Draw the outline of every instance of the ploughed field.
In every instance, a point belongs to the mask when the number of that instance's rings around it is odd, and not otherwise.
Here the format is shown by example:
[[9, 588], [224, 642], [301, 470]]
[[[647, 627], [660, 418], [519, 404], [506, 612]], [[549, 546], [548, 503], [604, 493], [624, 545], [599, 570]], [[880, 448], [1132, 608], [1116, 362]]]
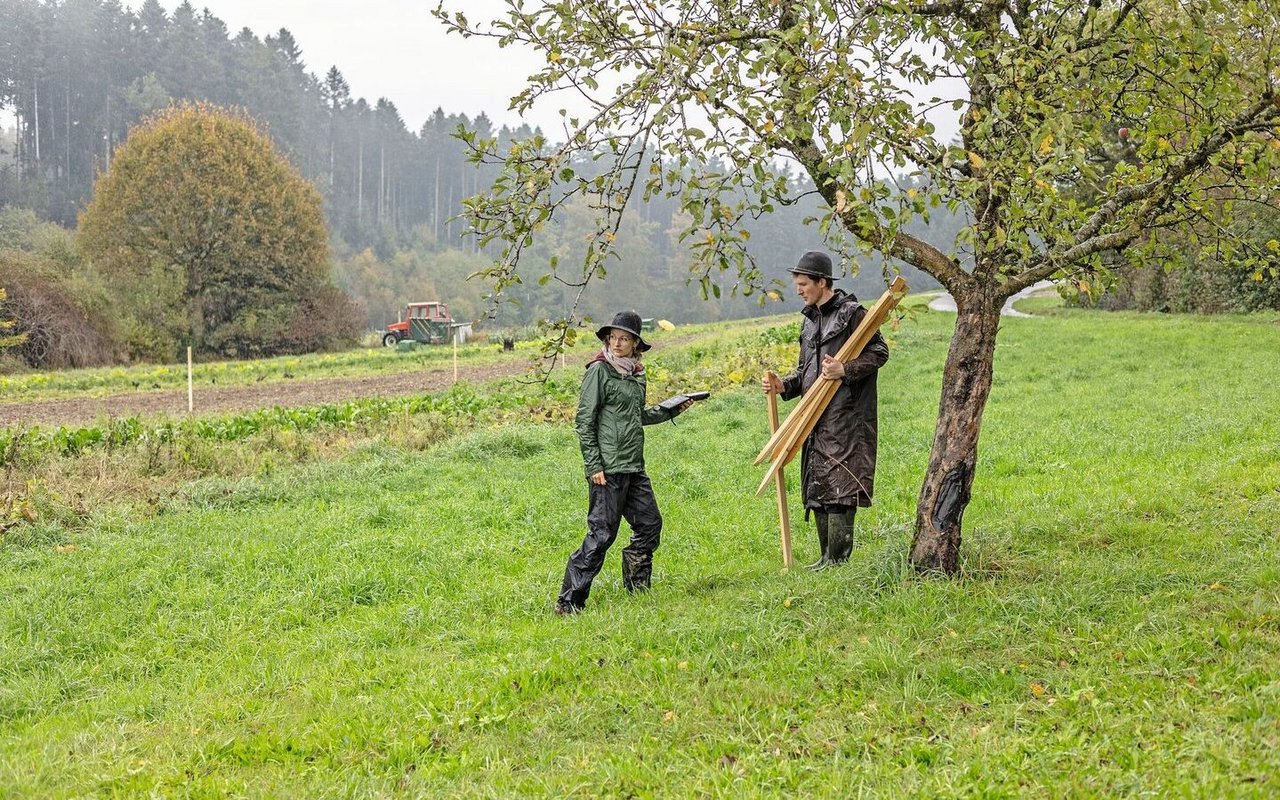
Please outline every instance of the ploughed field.
[[[200, 414], [220, 414], [250, 411], [278, 406], [284, 408], [343, 402], [377, 396], [390, 397], [444, 391], [454, 384], [454, 373], [451, 367], [439, 367], [421, 371], [347, 377], [285, 379], [277, 381], [231, 386], [202, 385], [195, 396], [195, 407]], [[0, 425], [56, 427], [85, 424], [104, 418], [165, 415], [177, 417], [187, 414], [188, 396], [186, 389], [140, 388], [129, 392], [82, 398], [54, 398], [22, 402], [0, 402]], [[531, 369], [528, 359], [511, 358], [497, 363], [459, 367], [458, 381], [479, 382], [525, 374]]]
[[[444, 392], [455, 385], [454, 349], [447, 346], [425, 346], [407, 353], [383, 348], [255, 361], [194, 364], [194, 407], [196, 415], [224, 415], [277, 407], [288, 408], [332, 404], [377, 397], [396, 397]], [[187, 416], [186, 365], [146, 365], [7, 377], [0, 376], [0, 427], [50, 427], [85, 425], [109, 418], [165, 416], [176, 418]], [[503, 352], [499, 345], [478, 342], [459, 347], [455, 382], [474, 386], [499, 379], [531, 377], [540, 357], [533, 343], [520, 343], [515, 351]], [[560, 369], [580, 366], [595, 353], [596, 341], [589, 333], [558, 362]], [[667, 347], [678, 346], [712, 334], [702, 327], [688, 332], [646, 334]], [[786, 321], [776, 318], [735, 323], [747, 331]]]

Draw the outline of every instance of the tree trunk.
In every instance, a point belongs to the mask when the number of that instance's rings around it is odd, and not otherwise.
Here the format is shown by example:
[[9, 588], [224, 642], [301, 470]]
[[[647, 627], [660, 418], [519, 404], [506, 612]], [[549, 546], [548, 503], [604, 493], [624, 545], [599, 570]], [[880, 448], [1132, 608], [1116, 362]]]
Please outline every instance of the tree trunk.
[[915, 535], [910, 557], [912, 566], [919, 572], [953, 574], [957, 573], [963, 513], [968, 503], [976, 466], [980, 423], [991, 387], [994, 354], [1001, 302], [981, 289], [955, 295], [958, 310], [956, 326], [944, 369], [938, 418], [929, 464], [918, 501]]
[[[105, 93], [106, 118], [105, 127], [105, 136], [104, 171], [109, 170], [113, 152], [114, 140], [114, 133], [111, 103], [111, 93], [109, 89]], [[96, 169], [91, 176], [91, 181], [97, 177]]]
[[40, 169], [41, 163], [40, 142], [40, 137], [41, 133], [40, 128], [39, 105], [38, 79], [33, 79], [33, 86], [34, 126], [34, 163], [37, 173]]
[[70, 76], [66, 83], [66, 89], [64, 97], [64, 167], [65, 171], [64, 178], [64, 188], [68, 195], [67, 199], [69, 202], [71, 183], [71, 105], [70, 101], [71, 89]]
[[363, 141], [361, 135], [358, 139], [358, 157], [357, 180], [357, 223], [362, 225], [363, 219]]

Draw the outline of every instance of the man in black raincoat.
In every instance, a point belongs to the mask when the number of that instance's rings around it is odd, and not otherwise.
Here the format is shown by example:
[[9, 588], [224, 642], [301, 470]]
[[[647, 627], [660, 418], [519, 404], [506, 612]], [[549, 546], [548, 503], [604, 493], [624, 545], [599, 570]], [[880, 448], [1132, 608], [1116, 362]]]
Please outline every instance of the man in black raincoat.
[[801, 465], [802, 492], [806, 514], [814, 512], [821, 552], [820, 559], [808, 568], [819, 569], [846, 561], [852, 550], [855, 509], [871, 506], [877, 446], [877, 370], [888, 360], [888, 347], [878, 330], [857, 358], [844, 365], [834, 356], [867, 314], [854, 295], [833, 287], [832, 261], [824, 252], [812, 251], [805, 253], [791, 272], [797, 293], [804, 302], [798, 369], [781, 378], [769, 371], [761, 383], [764, 391], [789, 399], [802, 395], [818, 380], [839, 380], [840, 385], [803, 446]]

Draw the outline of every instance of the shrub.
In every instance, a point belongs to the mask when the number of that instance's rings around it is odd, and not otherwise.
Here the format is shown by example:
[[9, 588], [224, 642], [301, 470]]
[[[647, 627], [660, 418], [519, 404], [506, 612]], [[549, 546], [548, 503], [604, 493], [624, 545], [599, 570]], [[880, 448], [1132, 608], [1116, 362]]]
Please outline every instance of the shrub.
[[115, 361], [121, 353], [121, 333], [111, 314], [111, 304], [104, 289], [92, 278], [82, 273], [66, 271], [45, 256], [4, 249], [0, 254], [0, 285], [5, 287], [7, 296], [0, 300], [0, 317], [14, 321], [13, 332], [22, 338], [11, 349], [27, 366], [42, 369], [56, 369], [106, 365]]

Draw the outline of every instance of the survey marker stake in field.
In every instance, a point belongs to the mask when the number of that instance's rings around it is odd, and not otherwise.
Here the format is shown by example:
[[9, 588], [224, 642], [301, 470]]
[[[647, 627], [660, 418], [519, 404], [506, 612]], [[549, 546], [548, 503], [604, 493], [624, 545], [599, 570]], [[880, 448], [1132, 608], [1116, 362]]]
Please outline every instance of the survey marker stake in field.
[[[768, 441], [753, 463], [760, 464], [767, 460], [773, 462], [755, 492], [758, 497], [777, 473], [794, 458], [830, 402], [840, 384], [837, 380], [818, 379], [809, 389]], [[858, 357], [870, 339], [905, 295], [908, 289], [907, 282], [898, 275], [869, 311], [853, 334], [834, 356], [844, 364]]]

